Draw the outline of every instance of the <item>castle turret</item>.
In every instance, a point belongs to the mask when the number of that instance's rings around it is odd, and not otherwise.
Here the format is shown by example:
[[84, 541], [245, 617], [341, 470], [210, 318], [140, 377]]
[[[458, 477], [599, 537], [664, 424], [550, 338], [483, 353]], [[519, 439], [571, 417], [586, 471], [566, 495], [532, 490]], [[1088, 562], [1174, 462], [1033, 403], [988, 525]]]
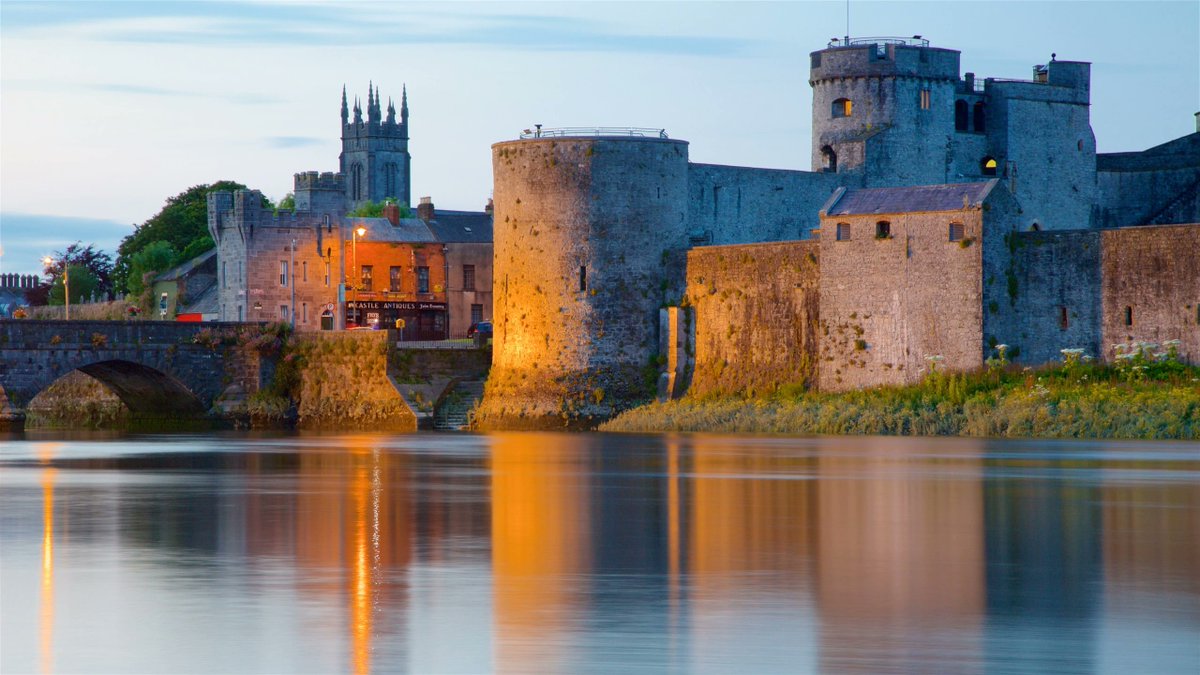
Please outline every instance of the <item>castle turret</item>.
[[345, 123], [346, 116], [343, 111], [342, 138], [342, 152], [340, 158], [340, 168], [345, 180], [345, 198], [347, 208], [353, 209], [368, 201], [378, 202], [390, 198], [410, 204], [410, 177], [411, 157], [408, 151], [407, 107], [406, 94], [402, 100], [400, 120], [397, 124], [394, 108], [390, 104], [387, 119], [383, 120], [382, 94], [371, 82], [368, 87], [367, 120], [363, 121], [361, 106], [356, 99], [353, 123]]
[[488, 428], [584, 424], [609, 415], [651, 395], [643, 376], [648, 359], [658, 348], [658, 312], [671, 288], [682, 289], [682, 267], [664, 263], [687, 247], [687, 142], [668, 139], [653, 129], [653, 135], [574, 135], [577, 131], [539, 130], [540, 136], [493, 144], [495, 277], [493, 362], [479, 419]]
[[945, 182], [947, 172], [946, 145], [953, 132], [954, 91], [959, 77], [959, 51], [930, 47], [928, 41], [916, 36], [909, 38], [866, 38], [831, 42], [828, 48], [811, 53], [810, 84], [813, 88], [812, 127], [812, 166], [815, 171], [846, 172], [866, 172], [868, 176], [887, 176], [888, 184], [909, 185]]

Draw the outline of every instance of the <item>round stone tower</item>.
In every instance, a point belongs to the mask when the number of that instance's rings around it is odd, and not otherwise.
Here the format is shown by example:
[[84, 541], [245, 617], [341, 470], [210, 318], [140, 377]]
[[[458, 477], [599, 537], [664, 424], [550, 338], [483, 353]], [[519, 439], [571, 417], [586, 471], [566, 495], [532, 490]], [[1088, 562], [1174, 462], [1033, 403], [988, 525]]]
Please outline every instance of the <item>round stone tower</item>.
[[494, 206], [494, 329], [492, 369], [476, 420], [481, 428], [523, 428], [584, 427], [653, 395], [660, 306], [677, 300], [684, 281], [683, 257], [686, 246], [688, 143], [669, 139], [659, 132], [592, 130], [539, 131], [537, 136], [493, 144]]
[[832, 42], [828, 48], [811, 53], [810, 84], [813, 88], [812, 129], [812, 167], [814, 171], [865, 172], [870, 185], [872, 176], [886, 177], [886, 184], [899, 186], [947, 182], [948, 147], [954, 133], [955, 89], [959, 79], [959, 51], [929, 47], [927, 40], [916, 38], [863, 38]]

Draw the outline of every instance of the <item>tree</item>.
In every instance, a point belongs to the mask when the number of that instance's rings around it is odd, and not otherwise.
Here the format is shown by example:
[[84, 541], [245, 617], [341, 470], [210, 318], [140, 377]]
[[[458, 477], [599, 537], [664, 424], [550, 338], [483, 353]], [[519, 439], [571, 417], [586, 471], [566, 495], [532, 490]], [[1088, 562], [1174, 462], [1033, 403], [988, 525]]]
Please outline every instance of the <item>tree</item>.
[[173, 266], [176, 257], [175, 250], [168, 241], [157, 241], [147, 245], [131, 257], [127, 285], [129, 293], [135, 295], [143, 295], [153, 275], [163, 272]]
[[[61, 288], [60, 278], [65, 265], [69, 264], [71, 268], [72, 301], [75, 301], [75, 274], [74, 267], [78, 266], [88, 271], [97, 283], [93, 289], [100, 296], [106, 296], [114, 291], [112, 276], [114, 267], [111, 255], [96, 249], [94, 243], [84, 247], [79, 240], [63, 251], [57, 251], [52, 255], [50, 264], [44, 266], [43, 271], [46, 276], [47, 285], [57, 284]], [[62, 300], [61, 289], [58, 293], [59, 305]]]
[[293, 212], [296, 211], [294, 194], [292, 192], [288, 192], [280, 201], [275, 211], [277, 213], [280, 211], [289, 211]]
[[215, 243], [211, 237], [206, 235], [206, 236], [194, 240], [185, 247], [176, 257], [175, 263], [176, 265], [190, 260], [215, 247]]
[[118, 249], [118, 255], [112, 276], [116, 290], [136, 293], [131, 286], [143, 288], [140, 278], [135, 279], [131, 269], [133, 256], [154, 242], [167, 242], [176, 253], [186, 251], [192, 242], [209, 236], [207, 225], [207, 195], [214, 191], [230, 191], [245, 189], [245, 185], [230, 181], [219, 181], [215, 183], [194, 186], [168, 200], [160, 211], [142, 224], [135, 227], [135, 231], [123, 239]]
[[[95, 294], [99, 294], [100, 281], [91, 269], [82, 265], [72, 264], [68, 266], [69, 276], [70, 303], [78, 304], [91, 298]], [[49, 291], [48, 304], [53, 305], [63, 305], [65, 296], [63, 279], [60, 275], [55, 278]]]
[[393, 203], [398, 203], [400, 210], [400, 218], [408, 218], [412, 217], [411, 209], [406, 202], [399, 202], [393, 198], [386, 198], [380, 202], [368, 201], [346, 215], [353, 217], [372, 217], [374, 218], [383, 217], [383, 209], [386, 204]]

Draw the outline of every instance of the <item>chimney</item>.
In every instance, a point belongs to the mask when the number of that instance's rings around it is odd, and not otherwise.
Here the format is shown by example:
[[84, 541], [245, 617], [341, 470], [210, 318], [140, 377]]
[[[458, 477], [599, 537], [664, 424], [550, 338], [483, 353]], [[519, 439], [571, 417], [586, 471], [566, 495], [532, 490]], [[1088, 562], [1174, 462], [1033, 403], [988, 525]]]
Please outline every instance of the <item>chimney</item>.
[[1200, 133], [1200, 112], [1196, 112], [1195, 114], [1196, 128], [1197, 133]]
[[417, 209], [418, 218], [427, 223], [434, 218], [434, 206], [429, 196], [421, 197]]
[[[489, 214], [493, 214], [494, 208], [493, 198], [489, 198], [485, 206], [485, 213]], [[1200, 113], [1197, 113], [1197, 122], [1199, 128], [1200, 126]]]
[[383, 208], [383, 216], [390, 222], [392, 226], [399, 226], [400, 212], [399, 205], [393, 202], [387, 202]]

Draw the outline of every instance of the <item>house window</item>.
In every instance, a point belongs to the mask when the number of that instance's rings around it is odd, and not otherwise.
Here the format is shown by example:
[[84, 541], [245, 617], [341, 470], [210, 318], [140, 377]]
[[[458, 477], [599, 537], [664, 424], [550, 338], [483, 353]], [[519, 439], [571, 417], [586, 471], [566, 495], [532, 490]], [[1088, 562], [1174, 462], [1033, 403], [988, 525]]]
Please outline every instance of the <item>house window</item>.
[[482, 304], [472, 304], [470, 310], [471, 314], [471, 318], [470, 320], [472, 324], [477, 323], [483, 320], [482, 316], [482, 312], [483, 308]]
[[1059, 321], [1060, 329], [1065, 330], [1069, 327], [1069, 319], [1068, 308], [1065, 306], [1059, 306]]
[[373, 266], [369, 265], [363, 265], [361, 269], [361, 289], [365, 291], [373, 291]]
[[393, 292], [398, 292], [402, 291], [402, 267], [396, 266], [391, 266], [389, 269], [389, 289]]
[[288, 321], [288, 305], [279, 305], [279, 317], [281, 321]]
[[981, 174], [987, 176], [995, 176], [997, 172], [997, 161], [993, 158], [989, 156], [984, 158], [981, 161]]
[[851, 100], [846, 98], [838, 98], [832, 104], [831, 112], [833, 118], [851, 117], [853, 105]]
[[851, 239], [851, 228], [849, 223], [838, 223], [836, 227], [836, 241], [847, 241]]
[[954, 242], [961, 241], [964, 237], [964, 225], [961, 223], [951, 223], [949, 226], [949, 241]]
[[920, 108], [923, 110], [929, 110], [931, 107], [931, 90], [926, 88], [920, 90]]
[[886, 221], [878, 221], [876, 224], [876, 230], [875, 239], [886, 239], [891, 238], [890, 222]]
[[416, 268], [417, 292], [420, 293], [429, 293], [429, 268], [426, 266], [422, 266]]
[[587, 291], [586, 270], [586, 266], [580, 266], [579, 275], [579, 291]]
[[1129, 327], [1133, 327], [1133, 310], [1131, 306], [1126, 306], [1124, 312], [1124, 320], [1125, 326]]
[[280, 285], [286, 287], [288, 284], [288, 261], [280, 261]]
[[463, 265], [463, 276], [462, 289], [465, 291], [472, 291], [476, 290], [475, 285], [475, 269], [474, 265]]

